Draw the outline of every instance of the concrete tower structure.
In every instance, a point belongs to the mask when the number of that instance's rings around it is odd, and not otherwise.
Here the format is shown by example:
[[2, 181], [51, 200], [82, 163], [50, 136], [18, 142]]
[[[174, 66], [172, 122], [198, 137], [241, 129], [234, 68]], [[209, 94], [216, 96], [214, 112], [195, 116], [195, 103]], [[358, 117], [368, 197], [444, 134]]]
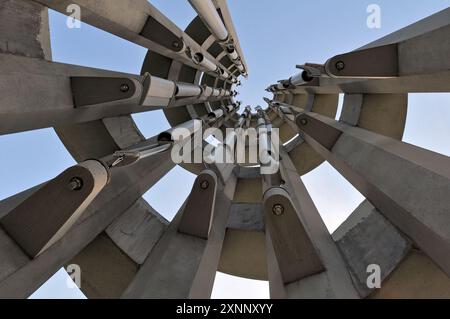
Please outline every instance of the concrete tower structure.
[[[184, 32], [146, 0], [3, 0], [0, 4], [0, 135], [52, 127], [77, 163], [53, 179], [0, 202], [0, 298], [26, 298], [63, 266], [76, 263], [82, 270], [81, 290], [88, 298], [210, 298], [216, 271], [252, 279], [269, 280], [271, 298], [361, 298], [450, 297], [450, 158], [403, 142], [409, 92], [450, 92], [450, 8], [358, 49], [321, 61], [299, 65], [300, 73], [270, 86], [267, 90], [274, 93], [266, 108], [246, 109], [240, 114], [235, 90], [241, 76], [246, 77], [249, 71], [225, 0], [188, 0], [198, 14]], [[258, 146], [271, 156], [275, 129], [279, 129], [279, 169], [269, 174], [262, 172], [263, 164], [249, 160], [244, 163], [180, 163], [182, 167], [197, 175], [191, 192], [174, 220], [169, 223], [143, 199], [142, 195], [176, 165], [171, 155], [175, 147], [185, 145], [208, 128], [247, 130], [258, 127]], [[140, 75], [122, 73], [52, 62], [47, 7], [65, 14], [71, 4], [81, 9], [81, 21], [149, 49]], [[333, 234], [329, 233], [300, 177], [324, 162], [328, 162], [367, 198]], [[173, 129], [145, 140], [130, 114], [162, 109]], [[369, 284], [372, 266], [380, 270], [381, 289]], [[335, 120], [339, 94], [346, 94], [340, 121]], [[182, 127], [188, 134], [175, 140], [173, 132]], [[228, 141], [234, 159], [236, 138], [233, 134]], [[200, 150], [211, 145], [200, 139]]]

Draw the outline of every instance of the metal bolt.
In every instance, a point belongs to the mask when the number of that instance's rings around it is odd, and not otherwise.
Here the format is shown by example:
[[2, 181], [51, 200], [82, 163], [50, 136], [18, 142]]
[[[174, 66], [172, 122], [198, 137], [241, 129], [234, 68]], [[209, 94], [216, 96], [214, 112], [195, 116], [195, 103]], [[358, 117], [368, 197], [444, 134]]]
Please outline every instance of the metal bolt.
[[309, 121], [305, 118], [301, 118], [300, 120], [300, 124], [302, 125], [306, 125], [308, 122]]
[[120, 91], [124, 93], [129, 91], [130, 88], [129, 85], [125, 84], [122, 84], [120, 87]]
[[83, 183], [82, 179], [78, 177], [75, 177], [71, 179], [68, 185], [68, 188], [73, 191], [75, 191], [79, 190], [83, 187]]
[[206, 180], [205, 180], [201, 182], [200, 185], [201, 189], [205, 190], [206, 189], [209, 187], [209, 182]]
[[342, 61], [338, 61], [335, 66], [338, 71], [342, 71], [345, 67], [345, 63]]
[[283, 214], [284, 212], [284, 207], [280, 204], [275, 204], [272, 209], [273, 213], [277, 216], [279, 216]]
[[174, 41], [172, 44], [174, 48], [180, 48], [180, 44], [179, 41]]

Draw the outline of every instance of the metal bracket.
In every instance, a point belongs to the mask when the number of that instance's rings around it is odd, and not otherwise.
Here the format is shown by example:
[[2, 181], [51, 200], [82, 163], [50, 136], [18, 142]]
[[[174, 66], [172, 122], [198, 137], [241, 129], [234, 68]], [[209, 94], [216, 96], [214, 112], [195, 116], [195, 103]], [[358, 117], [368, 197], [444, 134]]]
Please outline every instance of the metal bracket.
[[178, 232], [185, 234], [198, 237], [204, 239], [208, 239], [214, 214], [214, 208], [217, 189], [217, 176], [212, 170], [205, 170], [199, 175], [195, 181], [191, 192], [188, 199], [180, 222], [178, 228]]
[[168, 29], [158, 21], [151, 16], [149, 16], [146, 23], [141, 32], [140, 35], [168, 49], [175, 52], [181, 52], [187, 49], [183, 40]]
[[135, 82], [128, 78], [89, 77], [70, 77], [73, 100], [75, 108], [122, 100], [128, 99], [133, 97], [137, 90]]
[[320, 257], [299, 217], [287, 191], [279, 186], [266, 191], [264, 195], [264, 203], [266, 231], [269, 232], [281, 276], [284, 284], [288, 284], [312, 275], [323, 272], [325, 268]]
[[341, 135], [342, 131], [328, 125], [304, 113], [300, 114], [296, 117], [296, 123], [301, 131], [312, 138], [324, 147], [329, 150], [331, 150]]
[[58, 176], [47, 183], [20, 204], [1, 220], [1, 226], [18, 244], [29, 256], [33, 258], [45, 250], [57, 241], [65, 234], [81, 215], [87, 207], [107, 184], [109, 179], [109, 171], [101, 162], [94, 160], [88, 160], [66, 170]]
[[397, 77], [399, 72], [398, 53], [398, 47], [396, 43], [388, 45], [362, 50], [354, 51], [344, 54], [338, 55], [328, 60], [325, 65], [325, 69], [327, 74], [332, 77], [346, 77], [369, 78], [386, 78]]

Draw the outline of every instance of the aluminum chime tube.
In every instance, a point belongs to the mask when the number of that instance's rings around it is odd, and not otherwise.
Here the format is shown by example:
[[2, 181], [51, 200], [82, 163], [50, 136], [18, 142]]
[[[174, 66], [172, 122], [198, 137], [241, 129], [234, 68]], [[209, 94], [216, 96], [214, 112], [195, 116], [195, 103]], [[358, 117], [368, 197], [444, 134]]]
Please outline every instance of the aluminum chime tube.
[[271, 92], [275, 92], [281, 90], [292, 88], [298, 86], [305, 85], [311, 82], [313, 79], [321, 76], [321, 72], [319, 68], [318, 70], [319, 65], [314, 65], [314, 67], [310, 64], [306, 65], [297, 65], [297, 68], [303, 69], [303, 71], [293, 76], [286, 80], [279, 81], [279, 83], [269, 86], [266, 90]]
[[233, 45], [229, 45], [226, 47], [226, 51], [231, 61], [232, 61], [237, 65], [243, 64], [242, 63], [240, 60], [240, 58], [234, 46]]
[[220, 44], [225, 47], [225, 51], [231, 60], [236, 66], [243, 75], [245, 71], [240, 58], [233, 44], [233, 42], [225, 25], [217, 11], [217, 10], [214, 4], [211, 0], [189, 0], [190, 3], [210, 31]]
[[286, 89], [285, 85], [282, 84], [284, 83], [278, 83], [276, 84], [270, 85], [267, 89], [266, 87], [266, 91], [270, 92], [275, 93], [279, 91], [281, 91]]
[[304, 85], [307, 84], [313, 80], [315, 78], [307, 71], [305, 70], [293, 76], [286, 80], [282, 80], [280, 81], [276, 84], [270, 85], [267, 89], [266, 87], [266, 91], [274, 93], [280, 91], [298, 86]]
[[219, 72], [222, 78], [227, 79], [231, 78], [230, 77], [230, 76], [229, 72], [221, 68], [219, 68]]
[[[198, 131], [202, 128], [200, 119], [194, 119], [185, 122], [159, 134], [154, 143], [137, 146], [124, 150], [118, 151], [113, 154], [113, 160], [107, 165], [112, 168], [131, 165], [145, 158], [159, 154], [170, 150], [175, 143], [181, 146], [186, 142]], [[226, 114], [222, 109], [218, 109], [206, 115], [210, 124], [215, 124]], [[184, 129], [190, 133], [182, 139], [175, 141], [173, 137], [173, 132], [179, 129]], [[234, 107], [230, 107], [234, 110]]]
[[213, 62], [205, 57], [202, 53], [195, 53], [192, 58], [194, 62], [195, 63], [199, 65], [212, 72], [213, 72], [217, 73], [220, 77], [226, 80], [228, 80], [230, 76], [230, 74], [225, 70], [218, 66]]
[[161, 78], [146, 74], [143, 81], [144, 90], [143, 97], [141, 100], [141, 105], [150, 106], [168, 106], [171, 100], [174, 98], [201, 97], [199, 96], [208, 97], [230, 96], [231, 92], [227, 90], [218, 89], [205, 86], [202, 87], [198, 85], [186, 83], [179, 83]]
[[[298, 132], [298, 128], [296, 124], [295, 123], [295, 117], [298, 112], [287, 105], [283, 105], [275, 102], [269, 101], [269, 107], [288, 125], [294, 132]], [[303, 109], [301, 109], [301, 112], [303, 112]]]
[[205, 85], [203, 85], [202, 88], [203, 91], [202, 94], [203, 97], [209, 97], [213, 95], [213, 88]]
[[250, 106], [246, 106], [245, 110], [244, 111], [244, 112], [246, 116], [245, 118], [246, 122], [246, 126], [247, 128], [250, 127], [251, 117], [252, 117], [251, 108]]
[[241, 115], [238, 120], [238, 121], [235, 126], [235, 128], [242, 128], [246, 121], [246, 117], [245, 114], [241, 114]]
[[[295, 120], [295, 116], [294, 111], [298, 111], [297, 110], [293, 110], [290, 106], [283, 103], [273, 101], [267, 98], [264, 98], [265, 101], [269, 106], [271, 108], [282, 118], [284, 119], [286, 118], [290, 120], [290, 121], [294, 121]], [[303, 111], [303, 109], [300, 110]]]
[[202, 89], [200, 86], [192, 84], [182, 83], [178, 83], [176, 87], [175, 96], [178, 97], [189, 97], [200, 96], [202, 93]]
[[270, 136], [271, 126], [270, 122], [267, 122], [265, 113], [260, 106], [257, 110], [257, 115], [258, 119], [257, 124], [258, 134], [259, 148], [260, 160], [264, 160], [262, 164], [266, 164], [265, 157], [270, 155], [271, 151], [271, 147]]
[[228, 44], [225, 46], [225, 50], [228, 56], [233, 63], [234, 63], [241, 73], [244, 73], [245, 71], [244, 67], [243, 67], [241, 59], [237, 52], [234, 45], [232, 44]]
[[225, 107], [230, 114], [235, 108], [235, 107], [231, 104], [230, 104]]
[[243, 65], [241, 63], [240, 65], [236, 65], [236, 66], [240, 72], [244, 74], [245, 73], [245, 69]]
[[193, 55], [193, 61], [197, 64], [212, 72], [219, 72], [218, 70], [219, 68], [215, 63], [208, 59], [201, 53], [198, 52]]
[[313, 79], [306, 70], [301, 72], [289, 78], [284, 84], [285, 88], [292, 86], [298, 86], [306, 84], [313, 80]]
[[219, 97], [221, 93], [221, 90], [216, 88], [214, 88], [212, 92], [212, 95], [210, 96]]
[[[236, 123], [234, 128], [237, 129], [242, 129], [245, 123], [246, 123], [247, 113], [247, 109], [244, 110], [244, 111], [239, 117]], [[235, 110], [237, 111], [239, 109], [240, 105], [241, 104], [236, 104]], [[240, 103], [239, 101], [238, 103]]]
[[234, 84], [239, 85], [238, 82], [237, 78], [233, 75], [232, 74], [229, 80], [230, 82]]
[[204, 22], [208, 28], [214, 36], [219, 42], [226, 42], [229, 38], [229, 34], [220, 16], [219, 15], [215, 6], [211, 0], [189, 0], [190, 4], [195, 10]]
[[283, 109], [288, 108], [290, 109], [293, 114], [300, 113], [304, 112], [305, 110], [306, 109], [296, 106], [292, 105], [277, 101], [271, 101], [271, 103], [270, 104], [276, 107], [283, 107]]
[[[124, 150], [118, 151], [113, 154], [113, 162], [109, 163], [109, 167], [119, 167], [131, 165], [141, 160], [170, 150], [173, 146], [175, 144], [182, 146], [197, 132], [202, 128], [200, 119], [194, 119], [185, 122], [159, 134], [156, 139], [155, 142], [133, 147]], [[173, 132], [179, 129], [183, 129], [190, 133], [179, 140], [174, 140]], [[214, 123], [216, 121], [221, 117], [213, 117], [209, 120]]]
[[214, 111], [209, 113], [208, 115], [208, 119], [211, 120], [216, 120], [222, 118], [224, 115], [224, 111], [221, 109], [216, 109], [218, 110], [214, 110]]

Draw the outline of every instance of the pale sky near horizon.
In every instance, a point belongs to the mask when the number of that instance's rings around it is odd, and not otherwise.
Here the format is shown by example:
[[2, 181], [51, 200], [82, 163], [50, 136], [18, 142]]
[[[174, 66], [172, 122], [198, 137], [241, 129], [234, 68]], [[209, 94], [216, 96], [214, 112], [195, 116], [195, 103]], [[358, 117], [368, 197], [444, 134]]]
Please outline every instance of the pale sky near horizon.
[[[344, 1], [328, 0], [305, 1], [291, 0], [278, 0], [275, 7], [272, 0], [249, 0], [228, 0], [229, 6], [249, 69], [249, 77], [239, 89], [240, 94], [237, 99], [245, 104], [265, 106], [261, 96], [268, 96], [264, 89], [277, 80], [288, 77], [296, 72], [295, 65], [307, 62], [322, 62], [334, 55], [352, 50], [450, 6], [449, 0], [412, 1], [408, 0], [348, 0]], [[75, 163], [51, 128], [29, 132], [0, 136], [0, 148], [6, 156], [0, 157], [0, 175], [9, 185], [0, 187], [0, 200], [50, 179]], [[67, 29], [65, 16], [51, 11], [50, 17], [53, 57], [55, 61], [139, 74], [147, 50], [84, 24], [81, 29]], [[404, 141], [450, 156], [450, 94], [410, 94]], [[323, 164], [302, 178], [330, 232], [334, 231], [359, 204], [364, 198], [328, 164]], [[178, 166], [143, 196], [153, 207], [170, 221], [192, 188], [194, 176]], [[219, 298], [268, 298], [268, 283], [238, 278], [218, 273], [212, 297]], [[184, 30], [195, 15], [187, 0], [152, 0], [150, 2]], [[83, 298], [82, 293], [76, 289], [67, 289], [65, 282], [67, 275], [61, 270], [31, 297], [36, 298]], [[169, 128], [161, 110], [132, 115], [138, 126], [147, 138]], [[368, 4], [377, 3], [381, 9], [381, 29], [369, 29], [366, 24]], [[166, 198], [167, 190], [177, 189], [177, 197]]]

